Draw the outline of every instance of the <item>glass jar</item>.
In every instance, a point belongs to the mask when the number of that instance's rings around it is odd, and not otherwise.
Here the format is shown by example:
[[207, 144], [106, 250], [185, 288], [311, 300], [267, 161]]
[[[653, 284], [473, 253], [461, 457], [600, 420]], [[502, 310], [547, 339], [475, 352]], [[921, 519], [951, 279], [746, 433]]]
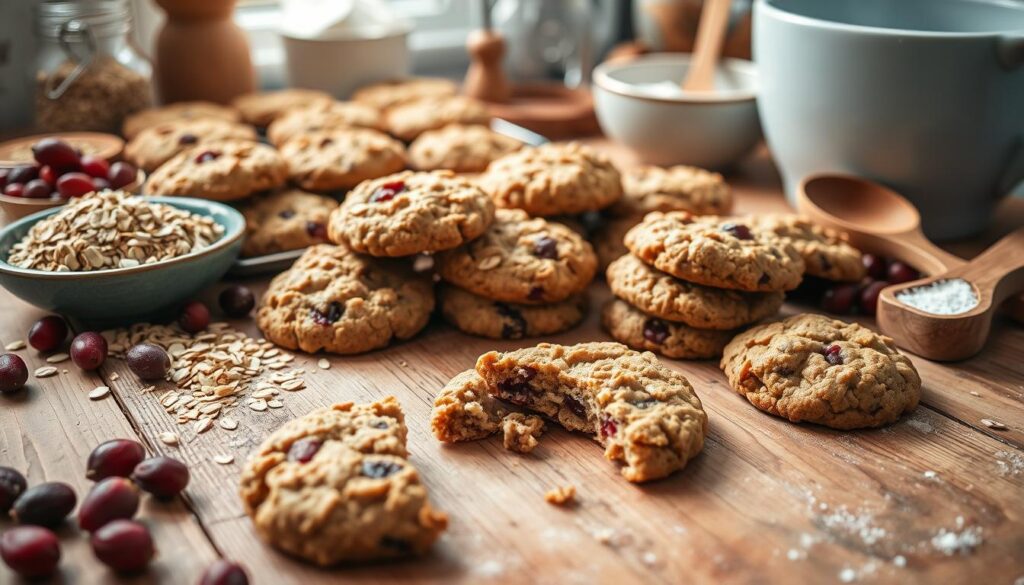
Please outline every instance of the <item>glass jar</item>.
[[131, 19], [127, 0], [65, 0], [36, 3], [35, 22], [38, 41], [35, 72], [35, 125], [42, 132], [71, 131], [94, 131], [120, 133], [122, 122], [127, 115], [151, 106], [153, 102], [152, 71], [149, 61], [141, 55], [131, 40]]

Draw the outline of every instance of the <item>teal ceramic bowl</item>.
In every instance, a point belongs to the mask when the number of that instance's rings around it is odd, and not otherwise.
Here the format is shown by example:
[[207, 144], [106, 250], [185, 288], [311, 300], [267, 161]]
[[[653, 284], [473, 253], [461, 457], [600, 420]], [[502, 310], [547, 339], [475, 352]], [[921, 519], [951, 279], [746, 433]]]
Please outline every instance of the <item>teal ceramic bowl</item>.
[[241, 214], [231, 207], [214, 201], [179, 197], [151, 197], [150, 201], [162, 203], [200, 215], [209, 217], [224, 228], [224, 235], [212, 245], [198, 252], [157, 263], [128, 268], [83, 272], [53, 272], [20, 268], [6, 263], [12, 246], [23, 238], [34, 224], [58, 212], [60, 208], [46, 210], [26, 217], [0, 230], [0, 285], [21, 299], [35, 306], [92, 323], [113, 323], [134, 321], [149, 317], [186, 300], [222, 277], [239, 255], [244, 234], [245, 221]]

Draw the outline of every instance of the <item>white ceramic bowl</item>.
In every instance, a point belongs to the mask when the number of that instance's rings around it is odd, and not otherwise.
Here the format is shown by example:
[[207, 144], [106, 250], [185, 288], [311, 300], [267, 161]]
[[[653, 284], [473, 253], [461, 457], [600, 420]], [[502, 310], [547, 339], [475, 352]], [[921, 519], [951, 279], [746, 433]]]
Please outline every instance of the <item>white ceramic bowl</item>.
[[364, 36], [345, 34], [332, 37], [312, 39], [294, 37], [282, 32], [288, 76], [291, 86], [322, 90], [340, 99], [345, 99], [357, 88], [371, 83], [407, 77], [410, 69], [410, 55], [407, 42], [411, 27], [404, 22], [397, 22], [387, 30]]
[[606, 136], [633, 148], [644, 162], [660, 165], [686, 164], [707, 168], [724, 168], [738, 161], [751, 151], [762, 137], [756, 105], [757, 76], [753, 62], [736, 59], [723, 59], [716, 74], [716, 92], [672, 92], [642, 87], [649, 84], [677, 83], [685, 77], [691, 59], [689, 54], [648, 54], [626, 62], [605, 62], [594, 70], [594, 95], [597, 118]]

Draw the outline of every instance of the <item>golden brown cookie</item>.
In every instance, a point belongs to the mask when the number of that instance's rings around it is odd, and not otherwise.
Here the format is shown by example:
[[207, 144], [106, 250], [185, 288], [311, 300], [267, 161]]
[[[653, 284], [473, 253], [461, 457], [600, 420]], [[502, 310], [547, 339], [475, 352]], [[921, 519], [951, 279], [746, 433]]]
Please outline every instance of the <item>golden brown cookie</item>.
[[611, 214], [619, 217], [642, 216], [653, 211], [687, 211], [697, 215], [725, 215], [731, 212], [733, 204], [732, 192], [720, 174], [695, 167], [682, 165], [666, 168], [644, 165], [629, 168], [622, 173], [623, 197], [608, 210]]
[[281, 90], [251, 93], [237, 97], [232, 101], [232, 106], [240, 112], [244, 121], [257, 127], [267, 127], [276, 119], [290, 110], [305, 107], [322, 107], [334, 101], [330, 95], [324, 92], [315, 90], [298, 88], [290, 88]]
[[497, 432], [508, 409], [505, 405], [493, 397], [487, 384], [473, 368], [459, 374], [450, 380], [435, 398], [431, 415], [431, 424], [432, 432], [439, 441], [451, 443], [485, 438]]
[[351, 189], [363, 181], [380, 177], [401, 171], [406, 165], [405, 147], [401, 143], [376, 130], [350, 128], [304, 134], [294, 137], [280, 146], [281, 156], [288, 162], [290, 179], [304, 189], [325, 192]]
[[425, 98], [394, 106], [386, 111], [386, 122], [389, 133], [407, 142], [411, 142], [425, 132], [452, 124], [476, 125], [489, 123], [491, 117], [486, 107], [482, 102], [462, 96]]
[[472, 173], [484, 171], [491, 162], [522, 147], [522, 143], [512, 138], [498, 133], [483, 125], [451, 124], [440, 129], [427, 131], [420, 135], [409, 147], [409, 157], [413, 167], [419, 170], [434, 170], [447, 169], [456, 172]]
[[788, 214], [768, 214], [754, 217], [753, 224], [761, 230], [768, 231], [789, 242], [804, 260], [806, 273], [811, 275], [830, 280], [855, 282], [861, 280], [866, 274], [861, 252], [846, 242], [843, 235], [833, 230], [819, 226], [807, 219]]
[[187, 101], [174, 103], [159, 107], [146, 109], [126, 117], [124, 121], [122, 132], [127, 140], [132, 140], [144, 129], [169, 122], [212, 118], [232, 122], [241, 122], [241, 114], [235, 109], [210, 102], [200, 101]]
[[427, 78], [423, 77], [389, 81], [370, 85], [357, 90], [352, 97], [353, 101], [364, 103], [382, 110], [401, 104], [425, 98], [439, 98], [453, 96], [458, 92], [458, 86], [450, 80], [441, 78]]
[[236, 140], [225, 140], [192, 147], [176, 155], [152, 174], [145, 185], [146, 193], [152, 195], [175, 195], [197, 197], [223, 201], [242, 199], [253, 194], [282, 186], [287, 179], [288, 165], [276, 150], [261, 143]]
[[570, 329], [578, 324], [587, 315], [588, 299], [585, 291], [560, 302], [541, 305], [530, 305], [507, 303], [485, 298], [447, 284], [439, 293], [442, 313], [446, 320], [464, 333], [495, 339], [515, 339], [551, 335]]
[[649, 315], [620, 299], [613, 299], [604, 306], [601, 317], [603, 327], [613, 339], [635, 350], [652, 351], [670, 358], [683, 359], [708, 359], [721, 356], [723, 349], [734, 335], [735, 331], [727, 331], [695, 328], [682, 323], [669, 321]]
[[198, 145], [207, 144], [224, 140], [258, 141], [258, 135], [252, 126], [216, 118], [201, 118], [170, 121], [145, 128], [126, 144], [124, 151], [124, 158], [149, 174], [180, 152]]
[[251, 257], [304, 248], [327, 241], [327, 223], [330, 213], [339, 206], [333, 198], [305, 192], [297, 189], [289, 189], [258, 197], [248, 202], [242, 210], [246, 220], [246, 236], [242, 250], [242, 257]]
[[333, 101], [329, 103], [321, 103], [288, 111], [272, 122], [267, 129], [267, 138], [273, 144], [279, 147], [290, 139], [305, 134], [352, 128], [363, 128], [380, 131], [384, 130], [384, 121], [380, 112], [372, 106], [355, 102]]

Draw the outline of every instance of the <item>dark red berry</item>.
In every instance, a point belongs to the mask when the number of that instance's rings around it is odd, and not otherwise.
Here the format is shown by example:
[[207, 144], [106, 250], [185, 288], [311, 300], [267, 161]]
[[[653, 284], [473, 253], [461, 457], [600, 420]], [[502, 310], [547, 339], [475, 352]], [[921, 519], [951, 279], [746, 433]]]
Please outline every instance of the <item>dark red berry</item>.
[[198, 143], [198, 138], [196, 135], [189, 133], [183, 133], [179, 138], [178, 143], [181, 145], [190, 145]]
[[874, 281], [867, 285], [860, 291], [859, 302], [860, 311], [865, 314], [872, 316], [876, 314], [879, 295], [883, 289], [891, 284], [884, 281]]
[[224, 313], [231, 317], [239, 318], [248, 315], [255, 306], [255, 298], [253, 292], [248, 287], [241, 285], [233, 285], [223, 290], [218, 297], [219, 304]]
[[58, 539], [54, 533], [48, 529], [35, 526], [21, 526], [6, 529], [0, 537], [0, 556], [7, 565], [16, 573], [22, 577], [28, 579], [43, 578], [52, 575], [57, 569], [61, 556], [61, 551]]
[[727, 223], [722, 226], [722, 230], [736, 238], [742, 240], [753, 240], [753, 235], [749, 227], [743, 224], [731, 223]]
[[522, 366], [515, 369], [512, 377], [498, 382], [497, 387], [503, 398], [519, 403], [523, 403], [528, 401], [533, 391], [532, 387], [529, 383], [538, 373], [536, 369], [529, 366]]
[[20, 183], [10, 183], [5, 186], [4, 191], [3, 190], [4, 195], [12, 197], [25, 197], [25, 185]]
[[344, 313], [344, 306], [335, 301], [331, 301], [325, 311], [320, 310], [315, 308], [311, 310], [311, 316], [315, 323], [324, 326], [331, 325], [340, 319]]
[[837, 284], [826, 290], [821, 302], [822, 308], [826, 311], [837, 314], [847, 314], [853, 311], [859, 291], [859, 287], [855, 284]]
[[117, 162], [111, 165], [107, 178], [112, 189], [120, 189], [136, 181], [138, 170], [132, 165], [125, 162]]
[[83, 332], [75, 337], [72, 342], [70, 348], [70, 356], [72, 360], [80, 369], [88, 371], [94, 370], [104, 363], [107, 356], [108, 350], [107, 342], [103, 336], [96, 332]]
[[308, 221], [305, 226], [306, 232], [310, 237], [325, 240], [327, 236], [327, 232], [325, 224], [321, 222]]
[[306, 463], [313, 458], [322, 446], [322, 441], [314, 437], [306, 437], [293, 442], [288, 451], [287, 458], [290, 461], [296, 461], [300, 463]]
[[14, 503], [27, 488], [27, 482], [23, 475], [18, 471], [10, 467], [0, 466], [0, 515], [7, 515]]
[[557, 260], [559, 256], [558, 252], [557, 241], [547, 236], [542, 236], [535, 241], [533, 255], [539, 258], [546, 259]]
[[13, 354], [2, 354], [0, 357], [0, 393], [7, 394], [12, 394], [22, 389], [27, 381], [29, 372], [25, 363], [20, 356]]
[[874, 254], [867, 253], [862, 255], [862, 262], [866, 270], [868, 276], [876, 280], [884, 280], [887, 276], [888, 264], [885, 258]]
[[364, 461], [361, 470], [362, 475], [367, 477], [376, 479], [385, 478], [396, 473], [402, 469], [402, 464], [391, 461]]
[[57, 181], [56, 187], [61, 196], [65, 198], [80, 197], [95, 190], [94, 189], [92, 179], [89, 175], [79, 172], [73, 172], [62, 175]]
[[534, 286], [529, 289], [527, 296], [528, 300], [533, 301], [540, 301], [544, 299], [545, 291], [543, 287], [539, 286]]
[[889, 264], [887, 275], [888, 273], [887, 281], [892, 284], [898, 284], [915, 280], [920, 278], [919, 272], [907, 264], [900, 261], [894, 261]]
[[836, 344], [832, 344], [823, 348], [822, 352], [828, 362], [832, 365], [839, 365], [843, 364], [843, 359], [841, 353], [841, 347]]
[[32, 180], [37, 178], [39, 173], [40, 167], [34, 164], [23, 164], [10, 169], [7, 180], [8, 184], [18, 183], [25, 184]]
[[107, 179], [110, 169], [110, 163], [106, 160], [102, 158], [90, 155], [84, 155], [81, 159], [80, 165], [81, 171], [93, 178], [100, 178]]
[[669, 329], [666, 323], [660, 319], [652, 318], [647, 318], [643, 325], [643, 335], [646, 340], [659, 345], [665, 341], [669, 335]]
[[207, 150], [202, 152], [195, 156], [195, 162], [199, 164], [215, 160], [220, 157], [220, 153], [211, 150]]
[[247, 574], [243, 567], [238, 563], [222, 559], [217, 559], [205, 570], [200, 580], [199, 585], [248, 585], [249, 582]]
[[61, 346], [67, 337], [68, 329], [66, 322], [59, 316], [52, 315], [42, 318], [33, 325], [28, 334], [28, 341], [31, 346], [37, 350], [43, 352], [53, 351]]
[[98, 481], [110, 477], [130, 477], [136, 466], [145, 459], [145, 448], [137, 441], [126, 439], [112, 439], [98, 445], [88, 457], [86, 477], [91, 480]]
[[52, 192], [52, 187], [45, 181], [41, 179], [35, 179], [25, 184], [24, 193], [24, 197], [28, 198], [39, 199], [48, 198]]
[[32, 150], [35, 160], [41, 164], [59, 168], [66, 167], [77, 167], [80, 162], [80, 157], [78, 152], [69, 144], [57, 138], [44, 138], [32, 146]]
[[617, 423], [612, 419], [606, 417], [602, 419], [600, 429], [600, 433], [602, 437], [607, 437], [614, 436], [617, 432]]
[[53, 167], [47, 165], [41, 167], [39, 171], [39, 178], [52, 187], [54, 187], [59, 176], [57, 172]]
[[184, 306], [178, 320], [179, 326], [185, 331], [189, 333], [197, 333], [206, 329], [210, 321], [210, 313], [206, 305], [199, 301], [191, 301]]
[[65, 483], [55, 482], [45, 482], [32, 487], [27, 490], [15, 501], [12, 514], [19, 523], [42, 526], [51, 528], [60, 524], [74, 508], [77, 501], [75, 494], [71, 487]]
[[571, 396], [566, 396], [564, 400], [564, 404], [573, 415], [583, 420], [587, 420], [588, 418], [587, 411], [583, 403]]
[[121, 519], [131, 519], [138, 510], [140, 500], [138, 491], [134, 484], [128, 479], [120, 477], [109, 477], [97, 483], [84, 499], [78, 513], [79, 528], [92, 532], [114, 520]]
[[406, 184], [402, 181], [393, 181], [382, 184], [378, 187], [369, 198], [369, 201], [373, 203], [384, 202], [392, 200], [396, 195], [402, 192], [406, 189]]
[[163, 379], [170, 367], [170, 359], [165, 350], [153, 344], [143, 343], [134, 346], [128, 351], [125, 357], [129, 367], [140, 379], [147, 380]]
[[168, 499], [177, 496], [189, 484], [190, 474], [188, 469], [181, 461], [165, 456], [158, 456], [143, 461], [137, 465], [131, 477], [141, 488], [159, 498]]
[[93, 552], [99, 560], [117, 572], [122, 573], [133, 573], [143, 570], [148, 564], [155, 553], [152, 537], [145, 526], [135, 521], [122, 519], [118, 519], [107, 524], [93, 533], [90, 542]]

